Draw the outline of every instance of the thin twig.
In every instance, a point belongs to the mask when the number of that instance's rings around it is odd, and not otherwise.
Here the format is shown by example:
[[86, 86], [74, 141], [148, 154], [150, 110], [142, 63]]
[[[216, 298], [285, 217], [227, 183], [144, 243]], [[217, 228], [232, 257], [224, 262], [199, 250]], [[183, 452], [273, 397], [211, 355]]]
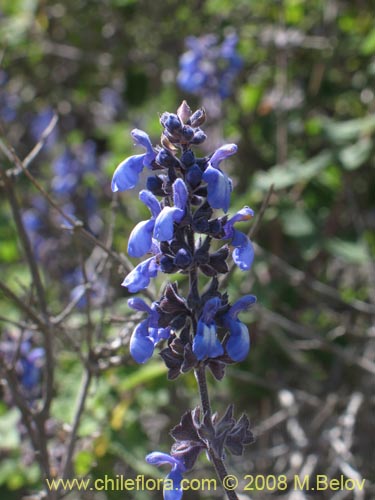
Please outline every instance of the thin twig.
[[61, 468], [62, 472], [61, 476], [63, 480], [64, 479], [68, 478], [71, 473], [72, 459], [76, 442], [76, 439], [81, 417], [84, 410], [85, 405], [89, 390], [92, 378], [91, 371], [87, 369], [85, 369], [83, 374], [80, 388], [77, 399], [76, 408], [74, 414], [73, 422], [67, 447], [64, 461]]

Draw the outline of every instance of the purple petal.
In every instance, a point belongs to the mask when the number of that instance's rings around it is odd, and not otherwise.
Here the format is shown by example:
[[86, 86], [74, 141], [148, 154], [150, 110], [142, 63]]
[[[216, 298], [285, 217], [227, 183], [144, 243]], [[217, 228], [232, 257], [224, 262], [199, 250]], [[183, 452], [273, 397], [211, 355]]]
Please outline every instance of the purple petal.
[[133, 297], [128, 300], [128, 306], [136, 311], [145, 312], [149, 314], [153, 311], [152, 310], [148, 304], [141, 298], [137, 297]]
[[173, 225], [175, 221], [180, 222], [184, 216], [184, 211], [179, 208], [175, 207], [164, 207], [156, 219], [155, 224], [154, 233], [154, 237], [159, 241], [170, 241], [173, 237]]
[[215, 151], [210, 159], [210, 163], [214, 168], [218, 168], [219, 165], [221, 161], [237, 152], [237, 145], [233, 144], [227, 144], [220, 147], [220, 148]]
[[152, 340], [148, 335], [148, 320], [144, 320], [139, 324], [136, 327], [131, 337], [130, 342], [130, 353], [133, 358], [136, 362], [141, 364], [144, 363], [150, 359], [153, 353], [154, 349], [154, 344]]
[[232, 254], [233, 259], [240, 269], [244, 271], [249, 270], [252, 264], [254, 257], [254, 249], [248, 237], [243, 233], [237, 230], [234, 230], [234, 235], [232, 240], [231, 245], [235, 247]]
[[111, 186], [113, 192], [122, 191], [134, 188], [138, 182], [140, 173], [142, 172], [144, 165], [145, 153], [140, 155], [135, 155], [128, 158], [118, 165], [113, 175]]
[[173, 467], [177, 467], [183, 470], [183, 466], [182, 462], [178, 459], [166, 453], [160, 452], [152, 452], [146, 456], [146, 460], [149, 464], [158, 466], [168, 464], [172, 466]]
[[121, 285], [128, 288], [129, 292], [136, 293], [141, 290], [145, 288], [149, 285], [151, 278], [156, 276], [158, 271], [158, 266], [156, 263], [155, 257], [152, 257], [142, 262], [136, 267], [127, 275]]
[[224, 226], [224, 230], [226, 238], [233, 238], [234, 232], [234, 225], [236, 222], [245, 221], [251, 219], [254, 215], [254, 211], [248, 207], [246, 206], [245, 206], [232, 217], [230, 218]]
[[43, 359], [45, 355], [45, 351], [44, 348], [35, 348], [31, 350], [31, 351], [27, 356], [28, 361], [32, 362], [33, 363], [37, 362], [39, 360]]
[[150, 191], [146, 190], [142, 190], [139, 195], [139, 199], [149, 208], [153, 218], [156, 218], [159, 214], [161, 210], [159, 201], [157, 199]]
[[231, 307], [227, 314], [233, 319], [237, 319], [238, 314], [241, 312], [246, 310], [251, 306], [256, 303], [257, 299], [254, 295], [245, 295], [234, 303]]
[[150, 138], [143, 130], [139, 130], [137, 127], [130, 132], [132, 137], [133, 137], [135, 144], [144, 147], [148, 154], [153, 154], [154, 150], [151, 143]]
[[168, 483], [165, 482], [164, 485], [163, 494], [164, 500], [181, 500], [183, 495], [183, 491], [181, 486], [181, 482], [183, 478], [181, 471], [177, 468], [175, 468], [166, 476], [166, 480], [172, 480], [172, 484], [173, 484], [171, 488], [167, 487]]
[[187, 203], [188, 199], [188, 191], [186, 186], [183, 180], [182, 179], [178, 179], [174, 182], [173, 186], [174, 202], [175, 207], [176, 207], [185, 211]]
[[226, 345], [226, 349], [227, 353], [233, 361], [239, 362], [243, 360], [247, 357], [250, 347], [250, 338], [247, 326], [239, 320], [230, 319], [227, 324], [230, 330], [230, 336]]
[[203, 311], [201, 316], [201, 320], [205, 323], [210, 323], [214, 320], [213, 319], [221, 305], [221, 301], [218, 297], [214, 297], [208, 300], [207, 300], [204, 306]]
[[198, 322], [197, 332], [194, 338], [193, 345], [193, 351], [198, 360], [202, 360], [208, 358], [208, 357], [213, 358], [217, 357], [223, 354], [224, 352], [223, 348], [216, 334], [216, 326], [214, 322], [209, 325], [205, 324], [202, 320]]
[[128, 254], [132, 257], [138, 258], [149, 252], [151, 248], [152, 244], [152, 236], [155, 222], [154, 219], [149, 219], [151, 220], [141, 222], [136, 225], [132, 231], [129, 238], [128, 245]]
[[207, 184], [207, 199], [212, 208], [223, 209], [225, 213], [228, 211], [230, 203], [230, 197], [232, 189], [232, 183], [230, 179], [222, 172], [218, 169], [211, 166], [208, 166], [203, 174], [202, 178]]

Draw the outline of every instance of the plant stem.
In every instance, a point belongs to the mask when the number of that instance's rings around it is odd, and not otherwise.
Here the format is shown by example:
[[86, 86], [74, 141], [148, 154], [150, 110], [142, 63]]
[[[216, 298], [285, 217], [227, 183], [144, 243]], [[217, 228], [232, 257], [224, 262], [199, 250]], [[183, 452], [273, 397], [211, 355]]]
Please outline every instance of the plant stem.
[[[195, 370], [195, 374], [199, 389], [202, 410], [204, 415], [209, 417], [209, 421], [211, 422], [211, 417], [212, 413], [209, 396], [206, 377], [206, 368], [203, 363]], [[218, 457], [210, 444], [208, 446], [208, 454], [214, 466], [217, 475], [225, 491], [226, 495], [229, 500], [238, 500], [237, 494], [233, 491], [227, 489], [228, 484], [225, 479], [229, 476], [225, 465], [221, 457]]]

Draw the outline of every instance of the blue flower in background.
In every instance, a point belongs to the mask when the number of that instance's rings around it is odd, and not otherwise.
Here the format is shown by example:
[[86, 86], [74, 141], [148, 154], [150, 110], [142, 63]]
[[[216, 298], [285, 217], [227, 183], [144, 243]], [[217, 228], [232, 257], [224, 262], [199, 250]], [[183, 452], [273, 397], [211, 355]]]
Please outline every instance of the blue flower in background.
[[186, 470], [183, 461], [171, 455], [160, 452], [152, 452], [146, 456], [146, 460], [149, 464], [158, 466], [165, 465], [169, 465], [172, 467], [170, 473], [166, 476], [164, 486], [163, 494], [164, 500], [181, 500], [183, 493], [181, 486], [181, 482], [183, 478], [183, 474]]
[[98, 169], [98, 163], [96, 155], [96, 146], [95, 141], [88, 140], [74, 149], [68, 148], [54, 161], [52, 166], [54, 175], [52, 182], [52, 188], [55, 194], [63, 196], [73, 196], [77, 191], [79, 187], [83, 184], [84, 176], [91, 172], [96, 172]]
[[239, 267], [243, 271], [250, 269], [254, 258], [254, 249], [248, 236], [234, 228], [234, 223], [248, 220], [252, 218], [254, 214], [253, 210], [248, 207], [245, 207], [239, 211], [231, 218], [227, 222], [224, 226], [225, 235], [223, 239], [231, 239], [231, 244], [234, 248], [232, 255], [234, 261]]
[[11, 88], [9, 89], [6, 88], [8, 83], [8, 76], [5, 72], [0, 69], [0, 114], [3, 121], [7, 123], [14, 121], [17, 115], [17, 110], [20, 102], [20, 98]]
[[138, 129], [134, 129], [131, 133], [136, 145], [139, 145], [146, 149], [146, 153], [132, 156], [124, 160], [116, 169], [113, 175], [111, 187], [113, 192], [122, 191], [134, 188], [138, 182], [140, 173], [142, 172], [144, 167], [151, 169], [153, 161], [155, 160], [156, 154], [152, 146], [149, 136], [144, 132]]
[[170, 334], [170, 328], [159, 328], [158, 326], [159, 314], [154, 307], [153, 303], [151, 307], [146, 304], [146, 302], [139, 298], [132, 298], [128, 300], [128, 304], [132, 309], [146, 313], [148, 317], [136, 326], [130, 340], [130, 354], [137, 363], [145, 363], [153, 354], [155, 345], [160, 341], [168, 338]]
[[208, 300], [205, 304], [197, 326], [197, 331], [193, 343], [193, 351], [198, 360], [202, 360], [208, 358], [215, 358], [222, 355], [225, 352], [216, 334], [216, 325], [214, 318], [221, 305], [221, 300], [217, 297], [213, 298]]
[[252, 305], [256, 303], [256, 297], [252, 295], [246, 295], [241, 298], [232, 305], [228, 312], [224, 315], [223, 320], [224, 326], [228, 328], [230, 335], [225, 347], [227, 353], [232, 360], [236, 362], [241, 361], [247, 357], [250, 347], [250, 338], [247, 326], [238, 319], [238, 314], [247, 309]]
[[[42, 134], [49, 124], [54, 116], [54, 112], [52, 108], [46, 107], [40, 112], [31, 120], [30, 129], [31, 135], [34, 142], [38, 142], [41, 138]], [[51, 133], [50, 133], [44, 146], [47, 150], [51, 149], [57, 141], [58, 137], [58, 132], [55, 126]]]
[[236, 34], [232, 33], [226, 36], [221, 44], [218, 41], [217, 37], [211, 34], [203, 36], [199, 38], [193, 37], [188, 37], [185, 42], [188, 49], [180, 58], [180, 69], [177, 79], [178, 83], [182, 90], [198, 95], [212, 94], [216, 94], [222, 99], [228, 98], [232, 91], [233, 81], [242, 67], [242, 58], [237, 54], [236, 49], [238, 38]]
[[24, 394], [27, 399], [32, 400], [40, 396], [41, 387], [42, 373], [44, 363], [45, 353], [44, 349], [40, 347], [34, 347], [31, 334], [26, 333], [20, 343], [17, 335], [7, 335], [6, 340], [0, 342], [0, 353], [4, 358], [7, 363], [11, 364], [15, 363], [16, 370], [18, 379]]
[[21, 383], [25, 390], [30, 393], [40, 384], [45, 352], [43, 348], [32, 348], [30, 341], [25, 341], [21, 343], [20, 358], [17, 367]]

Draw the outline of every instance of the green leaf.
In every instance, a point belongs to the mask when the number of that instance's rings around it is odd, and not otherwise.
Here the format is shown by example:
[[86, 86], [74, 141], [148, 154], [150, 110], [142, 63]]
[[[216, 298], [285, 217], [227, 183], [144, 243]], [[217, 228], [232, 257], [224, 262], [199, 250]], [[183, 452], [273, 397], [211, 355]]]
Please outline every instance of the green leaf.
[[83, 476], [87, 474], [90, 470], [93, 462], [94, 460], [94, 456], [92, 452], [85, 450], [84, 450], [77, 453], [74, 460], [74, 465], [75, 471], [78, 476]]
[[300, 209], [293, 209], [291, 210], [284, 211], [281, 215], [284, 231], [284, 233], [290, 236], [295, 237], [299, 237], [308, 236], [312, 234], [314, 230], [314, 226], [312, 221], [304, 211]]
[[20, 415], [18, 410], [16, 408], [12, 408], [0, 417], [0, 433], [1, 439], [0, 448], [9, 450], [18, 448], [20, 444], [20, 438], [18, 430], [17, 425], [20, 419]]
[[250, 112], [254, 110], [259, 102], [262, 94], [262, 88], [259, 86], [249, 85], [245, 85], [247, 86], [242, 87], [240, 91], [239, 98], [240, 105], [243, 112]]
[[365, 163], [368, 159], [371, 153], [372, 149], [372, 141], [367, 137], [360, 140], [356, 143], [345, 148], [339, 153], [339, 158], [341, 162], [346, 170], [354, 170], [358, 168]]
[[287, 188], [292, 186], [302, 181], [307, 181], [314, 177], [322, 170], [328, 166], [332, 159], [332, 154], [324, 150], [322, 153], [304, 163], [293, 160], [283, 165], [276, 165], [266, 172], [259, 172], [254, 175], [254, 188], [263, 191], [267, 191], [273, 183], [275, 190]]
[[333, 142], [338, 144], [347, 142], [358, 139], [359, 135], [372, 134], [375, 130], [375, 115], [371, 115], [366, 117], [357, 119], [350, 120], [343, 122], [334, 122], [327, 120], [323, 122], [323, 128], [329, 137]]
[[361, 264], [367, 262], [369, 259], [367, 248], [364, 242], [360, 241], [356, 242], [352, 242], [339, 239], [340, 238], [337, 238], [326, 241], [326, 249], [332, 254], [337, 257], [354, 264]]
[[164, 364], [156, 362], [150, 363], [139, 368], [134, 372], [127, 376], [125, 380], [120, 383], [119, 386], [120, 390], [124, 391], [128, 391], [148, 382], [153, 381], [158, 377], [165, 375], [167, 370]]
[[375, 27], [367, 36], [363, 41], [361, 45], [361, 49], [362, 54], [366, 55], [370, 55], [374, 53], [375, 53]]

